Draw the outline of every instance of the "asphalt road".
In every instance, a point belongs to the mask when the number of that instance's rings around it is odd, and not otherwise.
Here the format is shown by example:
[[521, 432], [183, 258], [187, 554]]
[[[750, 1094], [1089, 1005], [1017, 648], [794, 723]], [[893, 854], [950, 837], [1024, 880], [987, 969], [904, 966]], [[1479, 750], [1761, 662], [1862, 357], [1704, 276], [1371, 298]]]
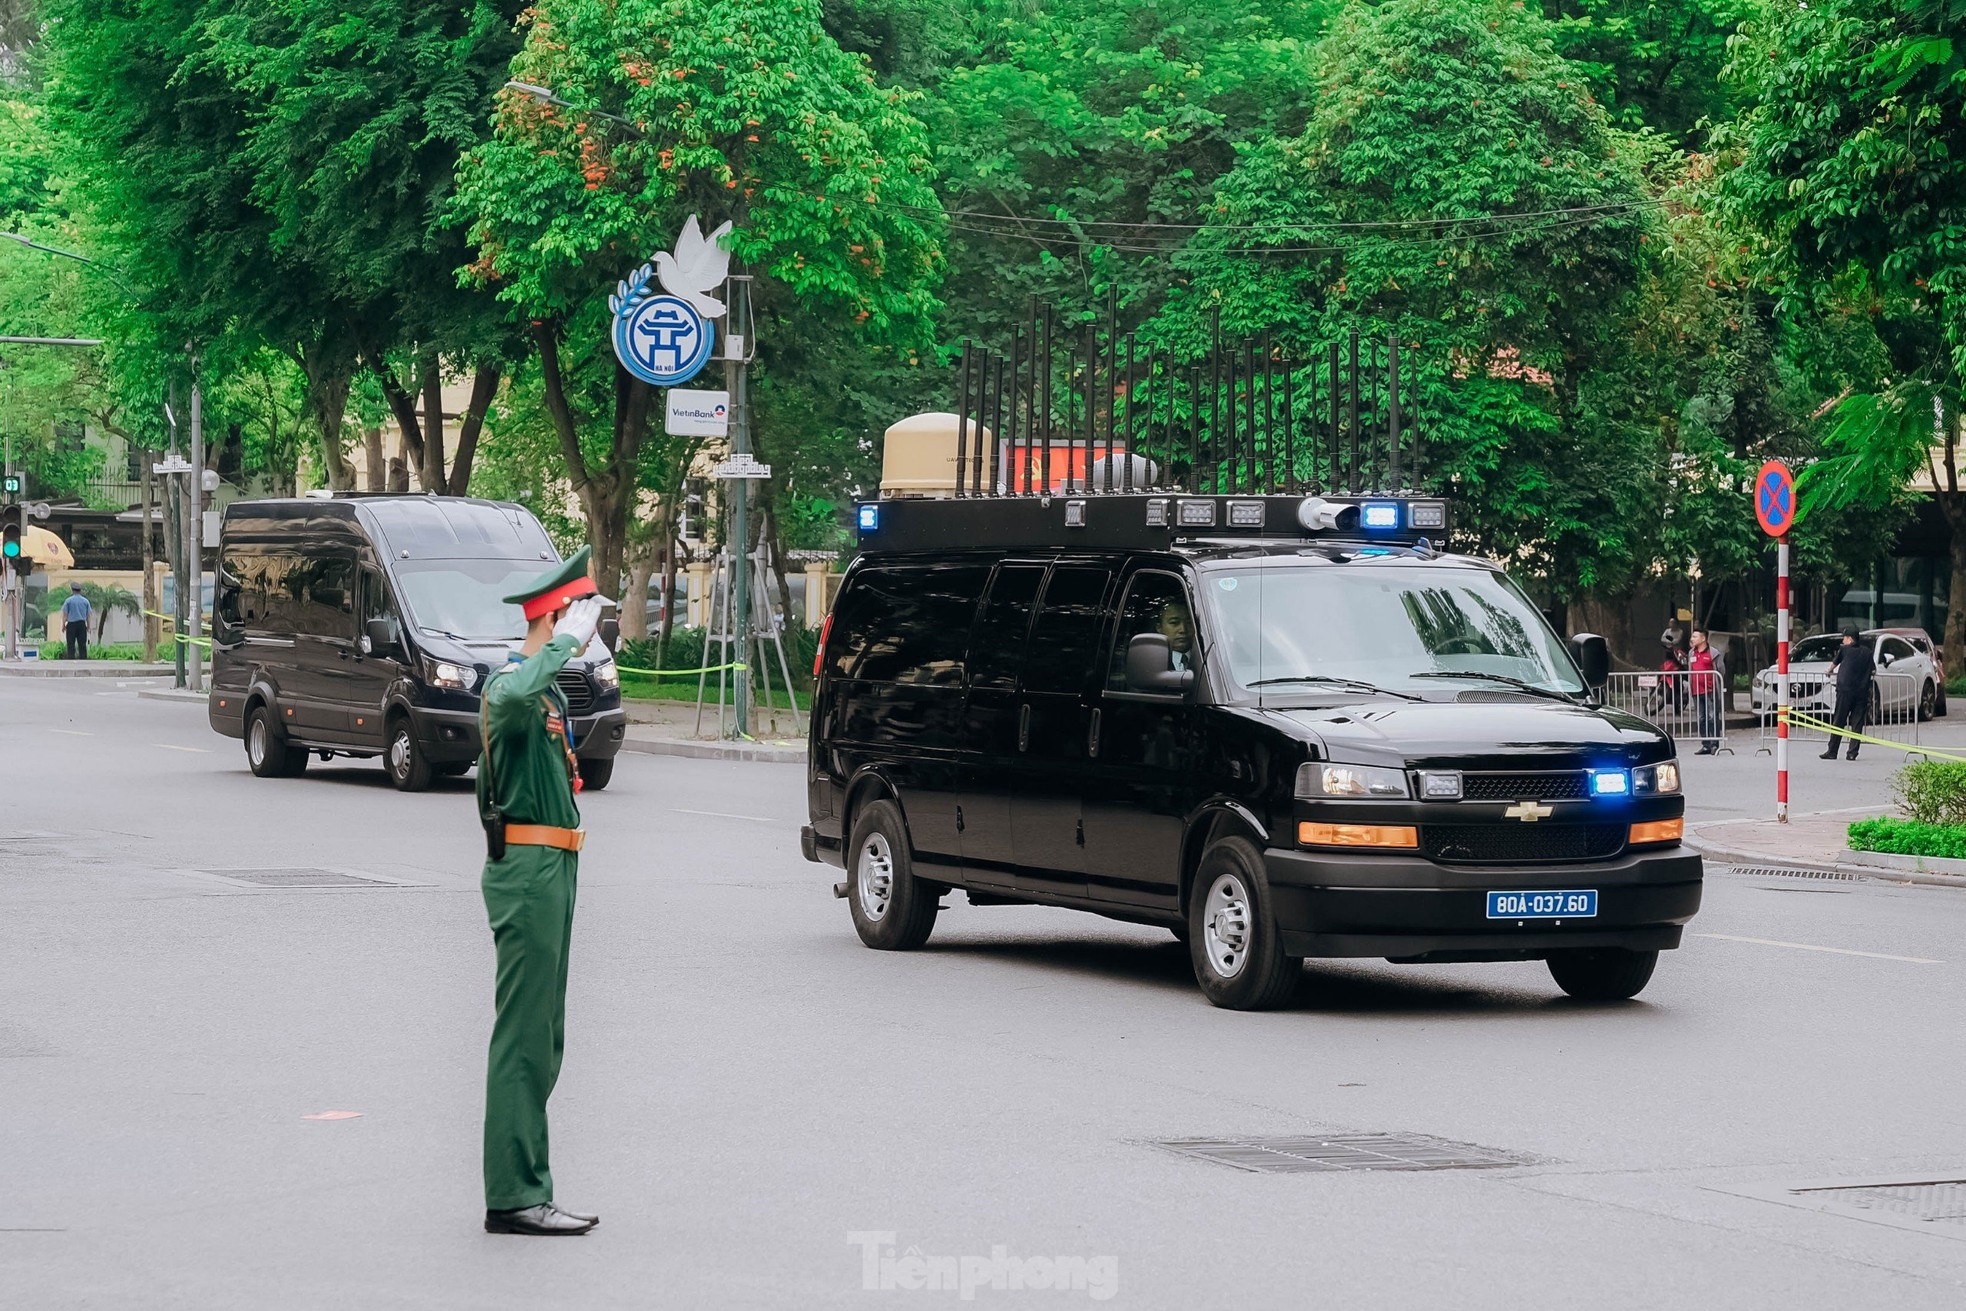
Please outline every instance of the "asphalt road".
[[[1163, 1307], [1958, 1307], [1966, 1293], [1966, 1222], [1903, 1222], [1794, 1186], [1966, 1174], [1966, 1083], [1958, 1015], [1966, 974], [1966, 896], [1946, 890], [1712, 874], [1705, 911], [1639, 1002], [1597, 1008], [1562, 999], [1540, 965], [1311, 964], [1292, 1008], [1253, 1016], [1208, 1007], [1168, 935], [1059, 910], [952, 906], [924, 952], [885, 955], [860, 948], [827, 872], [798, 858], [803, 771], [793, 766], [626, 757], [607, 792], [589, 797], [564, 1076], [552, 1108], [559, 1200], [605, 1214], [594, 1235], [558, 1242], [482, 1234], [477, 1147], [493, 956], [476, 885], [480, 844], [465, 781], [417, 797], [394, 794], [373, 766], [337, 762], [293, 781], [256, 780], [193, 706], [142, 701], [111, 687], [0, 679], [0, 1304], [12, 1308], [512, 1308], [921, 1306], [962, 1301], [960, 1289], [907, 1289], [939, 1257], [970, 1276], [979, 1305]], [[1154, 1143], [1190, 1137], [1417, 1133], [1521, 1155], [1529, 1164], [1494, 1170], [1256, 1174], [1175, 1154]], [[1762, 762], [1746, 756], [1688, 765], [1696, 813], [1749, 806]], [[323, 890], [248, 887], [222, 872], [299, 867], [386, 880]], [[1015, 1272], [1030, 1282], [1077, 1271], [1081, 1289], [992, 1287]], [[1858, 804], [1854, 774], [1823, 783]]]

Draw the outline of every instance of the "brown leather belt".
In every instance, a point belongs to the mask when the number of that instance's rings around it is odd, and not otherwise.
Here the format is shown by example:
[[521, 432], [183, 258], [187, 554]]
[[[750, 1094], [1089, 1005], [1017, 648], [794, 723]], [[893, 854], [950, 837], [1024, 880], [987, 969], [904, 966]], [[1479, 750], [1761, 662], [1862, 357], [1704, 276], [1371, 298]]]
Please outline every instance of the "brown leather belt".
[[583, 847], [587, 836], [584, 829], [574, 829], [532, 824], [507, 824], [505, 828], [506, 842], [510, 845], [527, 845], [549, 847], [578, 853]]

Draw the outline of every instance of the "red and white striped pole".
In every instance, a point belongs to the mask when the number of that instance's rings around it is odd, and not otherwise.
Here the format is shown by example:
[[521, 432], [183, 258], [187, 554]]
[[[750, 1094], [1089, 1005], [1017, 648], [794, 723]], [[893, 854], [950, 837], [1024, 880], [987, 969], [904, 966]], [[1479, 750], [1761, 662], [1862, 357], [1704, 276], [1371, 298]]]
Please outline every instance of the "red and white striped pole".
[[1789, 547], [1786, 532], [1777, 538], [1778, 569], [1777, 576], [1777, 720], [1776, 764], [1777, 768], [1777, 822], [1788, 823], [1789, 785], [1788, 756], [1790, 683], [1789, 674], [1790, 614]]

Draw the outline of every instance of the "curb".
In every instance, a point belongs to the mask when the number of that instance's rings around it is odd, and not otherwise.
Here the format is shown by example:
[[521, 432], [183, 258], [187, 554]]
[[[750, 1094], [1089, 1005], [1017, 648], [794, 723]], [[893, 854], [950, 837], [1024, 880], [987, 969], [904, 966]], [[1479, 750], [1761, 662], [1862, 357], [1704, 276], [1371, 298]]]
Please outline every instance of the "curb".
[[803, 765], [808, 757], [804, 746], [778, 746], [765, 743], [733, 742], [710, 742], [687, 739], [636, 737], [630, 736], [623, 739], [622, 750], [650, 754], [702, 759], [714, 759]]
[[1921, 864], [1940, 860], [1936, 858], [1901, 856], [1886, 853], [1842, 851], [1834, 861], [1813, 860], [1790, 857], [1775, 857], [1760, 853], [1732, 850], [1688, 837], [1683, 844], [1713, 862], [1780, 874], [1790, 871], [1800, 875], [1829, 875], [1886, 883], [1966, 889], [1966, 861], [1948, 860], [1939, 862], [1949, 867], [1957, 867], [1960, 873], [1920, 868]]
[[208, 701], [208, 693], [174, 687], [157, 689], [139, 689], [135, 695], [140, 699], [180, 702], [194, 702], [205, 705]]
[[136, 662], [106, 661], [99, 662], [31, 661], [12, 664], [0, 662], [0, 676], [49, 679], [169, 677], [175, 674], [175, 666], [167, 664], [147, 665]]

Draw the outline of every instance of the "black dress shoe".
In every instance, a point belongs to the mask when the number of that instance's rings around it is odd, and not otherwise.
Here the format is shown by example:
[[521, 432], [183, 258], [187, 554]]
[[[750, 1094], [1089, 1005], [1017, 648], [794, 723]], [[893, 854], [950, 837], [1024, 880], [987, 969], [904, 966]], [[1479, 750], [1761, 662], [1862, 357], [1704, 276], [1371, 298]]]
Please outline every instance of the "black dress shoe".
[[596, 1221], [590, 1218], [577, 1217], [558, 1210], [550, 1202], [533, 1207], [503, 1211], [487, 1210], [485, 1218], [485, 1232], [545, 1236], [564, 1236], [582, 1234], [593, 1228]]
[[1819, 755], [1819, 759], [1832, 760], [1837, 758], [1837, 752], [1833, 749]]
[[548, 1203], [559, 1213], [575, 1220], [582, 1221], [591, 1226], [598, 1226], [600, 1218], [597, 1214], [586, 1214], [567, 1210], [556, 1203]]

